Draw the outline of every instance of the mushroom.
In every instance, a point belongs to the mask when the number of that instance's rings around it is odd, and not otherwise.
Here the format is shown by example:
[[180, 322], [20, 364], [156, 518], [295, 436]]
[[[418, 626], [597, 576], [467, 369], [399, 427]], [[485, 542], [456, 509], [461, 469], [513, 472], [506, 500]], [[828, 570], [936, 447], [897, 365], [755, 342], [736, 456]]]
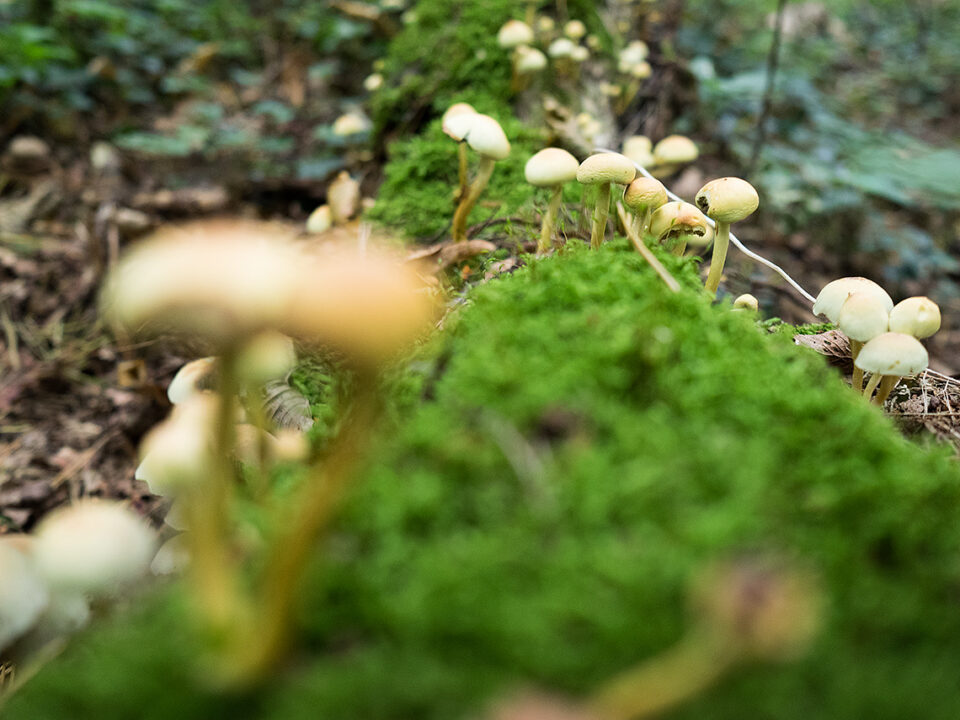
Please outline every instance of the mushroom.
[[30, 629], [47, 606], [49, 598], [47, 589], [26, 555], [11, 541], [0, 541], [0, 609], [0, 651]]
[[725, 177], [709, 182], [701, 188], [696, 197], [696, 204], [702, 211], [716, 222], [716, 236], [710, 270], [704, 287], [715, 295], [719, 285], [729, 243], [729, 228], [731, 223], [744, 219], [755, 211], [759, 204], [759, 197], [754, 187], [744, 180], [733, 177]]
[[599, 189], [593, 214], [593, 222], [591, 236], [591, 247], [596, 250], [600, 247], [605, 233], [610, 203], [610, 183], [626, 185], [632, 182], [636, 174], [635, 166], [630, 159], [618, 153], [599, 153], [590, 156], [581, 163], [577, 172], [577, 180], [583, 185], [598, 185]]
[[653, 235], [675, 255], [682, 255], [689, 243], [699, 247], [706, 247], [714, 237], [714, 232], [705, 216], [696, 206], [680, 201], [673, 201], [660, 206], [651, 216], [649, 222], [649, 232]]
[[573, 41], [578, 41], [586, 35], [587, 31], [583, 22], [575, 19], [566, 23], [564, 27], [564, 34]]
[[[874, 293], [853, 292], [849, 295], [843, 304], [837, 318], [837, 326], [850, 339], [851, 356], [855, 362], [864, 343], [888, 331], [889, 321], [889, 312], [882, 297]], [[855, 363], [851, 385], [859, 392], [863, 391], [863, 372]]]
[[888, 313], [895, 307], [892, 300], [879, 284], [863, 277], [856, 276], [842, 278], [832, 281], [822, 288], [815, 301], [812, 309], [815, 315], [824, 315], [830, 322], [837, 323], [841, 308], [850, 294], [854, 292], [872, 294], [880, 298]]
[[306, 232], [310, 234], [318, 234], [326, 232], [332, 226], [333, 220], [331, 209], [329, 205], [324, 204], [319, 206], [311, 213], [306, 222]]
[[657, 180], [642, 176], [638, 176], [627, 187], [624, 193], [624, 204], [635, 213], [639, 232], [646, 233], [650, 218], [653, 212], [668, 202], [668, 197], [665, 187]]
[[532, 75], [547, 67], [547, 58], [540, 50], [526, 46], [520, 46], [516, 51], [513, 62], [513, 75], [512, 86], [515, 93], [526, 89]]
[[681, 165], [695, 161], [698, 156], [698, 150], [694, 142], [685, 136], [677, 135], [671, 135], [658, 142], [653, 148], [654, 164], [654, 174], [658, 177], [667, 177], [677, 171]]
[[648, 137], [641, 135], [636, 135], [628, 138], [624, 141], [622, 149], [622, 154], [629, 158], [637, 164], [645, 168], [650, 167], [654, 164], [654, 160], [652, 152], [652, 142]]
[[746, 311], [757, 312], [759, 309], [759, 303], [756, 297], [751, 294], [742, 294], [735, 299], [733, 305], [734, 310], [739, 311], [748, 310]]
[[459, 162], [457, 199], [462, 198], [466, 192], [467, 182], [467, 171], [468, 165], [467, 150], [464, 140], [464, 135], [469, 124], [463, 116], [476, 114], [476, 110], [469, 103], [456, 103], [447, 109], [441, 119], [442, 131], [458, 143], [458, 152]]
[[552, 243], [556, 218], [561, 204], [563, 184], [576, 179], [579, 165], [575, 157], [567, 151], [560, 148], [546, 148], [533, 155], [525, 165], [525, 177], [527, 182], [537, 187], [552, 188], [551, 196], [546, 213], [544, 215], [537, 251], [542, 254], [548, 251]]
[[547, 54], [550, 58], [554, 60], [559, 74], [566, 76], [572, 75], [576, 65], [573, 56], [577, 47], [569, 38], [561, 37], [552, 42], [548, 47]]
[[927, 351], [917, 339], [909, 335], [895, 332], [887, 332], [872, 339], [864, 345], [855, 361], [855, 365], [863, 371], [873, 373], [863, 392], [864, 398], [869, 398], [879, 386], [875, 403], [882, 407], [899, 378], [916, 375], [927, 368], [929, 360]]
[[477, 173], [465, 196], [461, 198], [460, 203], [454, 215], [452, 232], [454, 241], [462, 241], [466, 239], [466, 221], [473, 207], [487, 185], [492, 174], [496, 161], [506, 158], [510, 151], [510, 144], [499, 123], [492, 117], [480, 113], [469, 117], [469, 126], [464, 135], [464, 139], [470, 147], [480, 155], [480, 161]]
[[534, 35], [533, 31], [529, 25], [521, 20], [510, 19], [499, 29], [497, 38], [499, 46], [505, 49], [511, 50], [522, 45], [531, 45], [534, 41]]
[[925, 296], [918, 296], [908, 298], [896, 304], [890, 312], [889, 322], [891, 331], [907, 334], [919, 339], [923, 339], [931, 336], [939, 330], [941, 323], [941, 315], [938, 305]]
[[167, 396], [171, 404], [177, 405], [202, 392], [213, 390], [216, 384], [216, 371], [217, 357], [205, 357], [187, 363], [178, 370], [168, 387]]

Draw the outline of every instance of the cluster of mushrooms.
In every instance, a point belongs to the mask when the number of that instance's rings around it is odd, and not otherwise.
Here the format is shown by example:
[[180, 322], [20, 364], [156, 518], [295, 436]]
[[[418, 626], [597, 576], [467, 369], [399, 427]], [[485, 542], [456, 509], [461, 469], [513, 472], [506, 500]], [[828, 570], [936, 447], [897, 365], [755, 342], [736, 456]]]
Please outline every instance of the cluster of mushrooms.
[[[853, 388], [868, 399], [877, 391], [874, 402], [882, 407], [900, 378], [915, 376], [926, 369], [929, 361], [927, 352], [920, 340], [930, 337], [939, 330], [941, 322], [940, 310], [936, 303], [924, 296], [909, 297], [895, 305], [885, 290], [876, 283], [864, 277], [846, 277], [829, 282], [820, 292], [813, 307], [814, 314], [822, 315], [835, 324], [849, 338], [854, 367], [852, 382]], [[870, 373], [870, 378], [864, 387], [864, 373]]]

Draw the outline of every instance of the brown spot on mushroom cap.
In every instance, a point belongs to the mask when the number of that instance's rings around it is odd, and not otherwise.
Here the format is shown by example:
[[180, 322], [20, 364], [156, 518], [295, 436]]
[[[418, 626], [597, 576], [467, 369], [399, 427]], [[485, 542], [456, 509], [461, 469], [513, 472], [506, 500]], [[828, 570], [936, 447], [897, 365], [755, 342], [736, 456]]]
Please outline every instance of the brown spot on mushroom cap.
[[734, 177], [724, 177], [709, 182], [702, 187], [696, 197], [696, 204], [705, 214], [719, 222], [730, 223], [744, 219], [755, 211], [759, 204], [759, 197], [754, 187], [744, 180]]

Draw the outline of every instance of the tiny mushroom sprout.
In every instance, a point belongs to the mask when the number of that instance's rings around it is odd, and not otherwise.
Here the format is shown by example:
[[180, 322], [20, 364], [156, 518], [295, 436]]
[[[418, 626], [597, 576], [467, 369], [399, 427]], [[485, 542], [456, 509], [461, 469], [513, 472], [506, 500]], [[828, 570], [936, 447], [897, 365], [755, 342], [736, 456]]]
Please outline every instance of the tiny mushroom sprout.
[[27, 556], [11, 542], [0, 540], [0, 621], [0, 652], [20, 636], [29, 630], [47, 607], [48, 601], [48, 590]]
[[754, 212], [759, 204], [759, 197], [754, 187], [744, 180], [733, 177], [725, 177], [709, 182], [701, 188], [696, 197], [696, 205], [708, 216], [716, 222], [716, 236], [710, 270], [704, 287], [711, 293], [715, 295], [720, 282], [729, 242], [729, 234], [730, 224], [744, 219]]
[[659, 181], [641, 175], [633, 180], [627, 187], [624, 193], [624, 204], [636, 215], [639, 232], [646, 233], [651, 214], [656, 210], [668, 202], [668, 197], [665, 187]]
[[[850, 339], [851, 355], [855, 361], [864, 344], [870, 340], [888, 331], [890, 313], [882, 297], [874, 293], [854, 292], [849, 295], [843, 304], [837, 318], [837, 326]], [[853, 386], [858, 392], [862, 391], [863, 373], [855, 364], [852, 381]]]
[[522, 45], [531, 45], [534, 41], [534, 33], [530, 26], [521, 20], [510, 19], [498, 31], [497, 39], [500, 47], [507, 49], [513, 49]]
[[441, 119], [442, 131], [458, 143], [459, 168], [458, 173], [459, 188], [457, 198], [463, 197], [466, 191], [467, 183], [467, 169], [468, 165], [467, 150], [464, 140], [464, 136], [469, 126], [469, 122], [465, 116], [476, 114], [476, 110], [469, 104], [460, 102], [450, 106], [445, 112]]
[[576, 179], [579, 166], [577, 159], [569, 152], [560, 148], [546, 148], [533, 155], [525, 165], [525, 179], [532, 185], [551, 189], [551, 196], [547, 210], [544, 215], [538, 247], [538, 253], [547, 253], [552, 243], [556, 219], [562, 199], [563, 184]]
[[549, 46], [546, 54], [555, 61], [558, 72], [562, 75], [572, 75], [577, 63], [573, 57], [578, 46], [567, 37], [560, 37], [553, 41]]
[[813, 305], [813, 314], [818, 315], [823, 315], [831, 322], [836, 323], [843, 305], [851, 293], [863, 293], [875, 295], [880, 298], [888, 313], [894, 308], [893, 301], [883, 288], [876, 283], [864, 277], [855, 276], [842, 278], [832, 281], [822, 288]]
[[751, 294], [741, 294], [734, 300], [733, 307], [735, 311], [744, 311], [759, 312], [759, 303], [757, 298]]
[[890, 331], [908, 334], [920, 340], [931, 336], [939, 330], [941, 323], [941, 315], [938, 305], [925, 296], [917, 296], [908, 298], [896, 304], [890, 312], [889, 323]]
[[703, 213], [694, 205], [680, 201], [672, 201], [660, 206], [651, 216], [649, 222], [649, 233], [653, 235], [675, 255], [682, 255], [689, 244], [699, 247], [706, 247], [714, 237], [713, 230]]
[[618, 153], [599, 153], [590, 156], [581, 163], [577, 172], [577, 180], [583, 185], [597, 185], [599, 190], [594, 208], [591, 238], [591, 248], [599, 249], [605, 234], [610, 202], [610, 183], [627, 185], [633, 181], [636, 175], [634, 163], [628, 158]]
[[892, 332], [887, 332], [872, 339], [864, 345], [855, 361], [855, 365], [863, 371], [873, 373], [863, 392], [864, 398], [869, 398], [879, 384], [879, 389], [875, 401], [881, 408], [900, 378], [916, 375], [927, 368], [929, 360], [927, 351], [917, 339], [907, 334]]
[[654, 164], [654, 160], [652, 152], [652, 142], [648, 137], [639, 135], [629, 137], [625, 140], [622, 150], [622, 154], [629, 158], [634, 162], [644, 168], [650, 167]]
[[695, 161], [699, 155], [697, 147], [694, 142], [685, 136], [677, 135], [671, 135], [659, 141], [653, 148], [654, 166], [654, 174], [661, 178], [674, 174], [682, 165]]
[[466, 239], [466, 221], [471, 211], [488, 183], [493, 171], [495, 162], [506, 158], [510, 152], [510, 144], [499, 123], [488, 115], [476, 114], [469, 117], [470, 121], [464, 137], [469, 147], [480, 155], [480, 161], [477, 173], [465, 196], [461, 198], [460, 203], [454, 215], [452, 233], [455, 241], [462, 241]]

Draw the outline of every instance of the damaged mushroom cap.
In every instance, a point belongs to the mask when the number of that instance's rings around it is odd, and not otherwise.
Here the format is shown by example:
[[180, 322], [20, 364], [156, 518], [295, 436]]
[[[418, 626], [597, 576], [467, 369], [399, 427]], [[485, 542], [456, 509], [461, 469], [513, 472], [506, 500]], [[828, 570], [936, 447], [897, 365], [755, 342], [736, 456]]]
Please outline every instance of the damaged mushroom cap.
[[855, 292], [849, 295], [842, 306], [837, 319], [837, 324], [840, 329], [848, 338], [864, 343], [888, 331], [889, 313], [882, 299], [875, 294]]
[[624, 193], [624, 204], [633, 211], [642, 213], [651, 208], [657, 209], [668, 202], [668, 197], [665, 187], [658, 180], [641, 176], [634, 179], [627, 187]]
[[662, 240], [671, 239], [684, 240], [688, 245], [705, 246], [713, 239], [713, 229], [704, 215], [696, 206], [680, 201], [672, 201], [661, 206], [652, 215], [650, 221], [650, 233]]
[[582, 184], [614, 183], [626, 185], [633, 181], [636, 175], [634, 162], [625, 156], [618, 153], [597, 153], [586, 158], [579, 166], [576, 178]]
[[534, 34], [532, 29], [524, 22], [517, 20], [509, 20], [499, 29], [497, 38], [498, 43], [501, 47], [509, 49], [522, 45], [528, 45], [534, 42]]
[[579, 166], [577, 159], [569, 152], [560, 148], [545, 148], [534, 155], [527, 161], [524, 172], [526, 181], [532, 185], [539, 187], [551, 187], [569, 182], [576, 179]]
[[837, 322], [840, 310], [850, 294], [855, 292], [876, 295], [883, 303], [888, 313], [893, 309], [893, 301], [886, 292], [876, 283], [864, 277], [847, 277], [835, 280], [827, 284], [819, 293], [813, 306], [813, 314], [826, 316], [831, 322]]
[[881, 375], [903, 377], [915, 375], [927, 368], [929, 360], [927, 351], [917, 339], [910, 335], [894, 332], [886, 332], [866, 342], [854, 362], [857, 367], [864, 371]]
[[938, 305], [925, 296], [918, 296], [908, 298], [896, 304], [890, 312], [889, 319], [889, 327], [892, 332], [904, 333], [920, 339], [930, 337], [940, 329], [941, 323], [941, 315]]
[[708, 216], [719, 222], [726, 223], [732, 223], [742, 220], [754, 212], [759, 204], [759, 195], [750, 183], [735, 177], [724, 177], [706, 183], [696, 195], [696, 206]]
[[653, 155], [657, 165], [676, 165], [691, 162], [697, 159], [699, 153], [696, 145], [691, 139], [680, 135], [672, 135], [661, 140], [653, 147]]

